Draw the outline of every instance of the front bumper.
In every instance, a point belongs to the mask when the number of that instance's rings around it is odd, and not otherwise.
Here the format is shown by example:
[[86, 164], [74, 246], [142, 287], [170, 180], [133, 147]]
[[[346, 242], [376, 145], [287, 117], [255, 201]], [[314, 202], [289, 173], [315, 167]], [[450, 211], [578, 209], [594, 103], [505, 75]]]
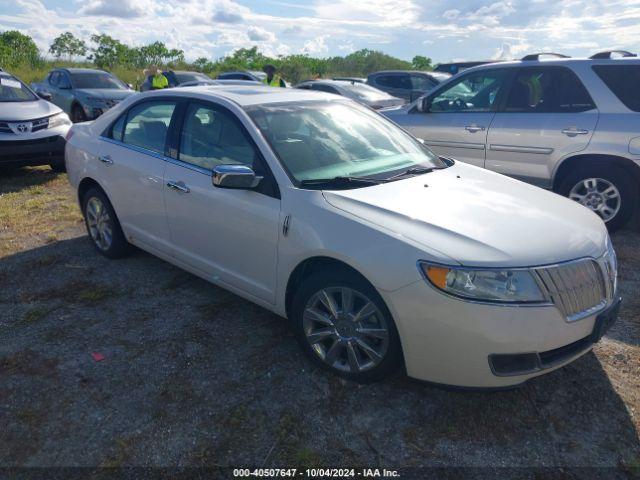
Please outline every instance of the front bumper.
[[33, 138], [26, 138], [6, 140], [5, 138], [0, 139], [0, 166], [7, 166], [11, 167], [22, 166], [26, 166], [45, 165], [53, 163], [64, 162], [65, 138], [61, 135], [56, 135], [44, 136]]
[[[417, 379], [440, 384], [476, 388], [498, 388], [516, 385], [570, 363], [591, 349], [615, 318], [620, 300], [612, 302], [606, 311], [569, 323], [555, 306], [508, 306], [481, 304], [459, 300], [439, 293], [421, 280], [395, 291], [381, 293], [395, 320], [401, 340], [408, 375]], [[496, 374], [494, 358], [533, 353], [536, 363], [533, 369], [529, 363], [520, 371], [507, 362], [503, 366], [509, 375]]]

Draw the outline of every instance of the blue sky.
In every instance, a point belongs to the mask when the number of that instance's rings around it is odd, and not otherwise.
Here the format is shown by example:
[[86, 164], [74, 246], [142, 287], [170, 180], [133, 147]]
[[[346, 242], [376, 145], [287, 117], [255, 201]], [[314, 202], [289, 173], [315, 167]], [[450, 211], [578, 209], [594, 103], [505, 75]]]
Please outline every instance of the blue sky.
[[54, 37], [67, 30], [87, 40], [92, 33], [106, 33], [135, 46], [161, 39], [170, 47], [183, 49], [188, 59], [200, 57], [217, 58], [238, 48], [256, 45], [267, 55], [306, 53], [315, 56], [343, 55], [362, 48], [376, 49], [409, 60], [415, 55], [427, 55], [436, 62], [496, 58], [517, 58], [528, 52], [557, 51], [575, 56], [584, 56], [599, 50], [617, 48], [640, 51], [640, 0], [591, 0], [586, 2], [573, 0], [530, 0], [524, 1], [440, 0], [428, 1], [406, 0], [309, 0], [303, 3], [292, 0], [170, 0], [165, 2], [154, 0], [0, 0], [0, 30], [15, 29], [32, 36], [40, 48], [45, 52]]

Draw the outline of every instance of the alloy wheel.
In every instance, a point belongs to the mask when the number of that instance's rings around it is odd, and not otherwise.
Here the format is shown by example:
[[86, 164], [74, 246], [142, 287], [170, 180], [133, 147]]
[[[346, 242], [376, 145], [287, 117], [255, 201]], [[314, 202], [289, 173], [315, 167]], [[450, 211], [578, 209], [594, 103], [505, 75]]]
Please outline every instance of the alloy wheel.
[[86, 219], [89, 232], [94, 242], [99, 249], [106, 252], [111, 246], [113, 239], [113, 224], [108, 211], [105, 207], [104, 203], [98, 197], [92, 197], [87, 201], [86, 208]]
[[615, 217], [619, 211], [621, 206], [621, 196], [619, 190], [613, 183], [608, 180], [600, 178], [588, 178], [580, 181], [572, 188], [569, 194], [569, 198], [585, 206], [595, 212], [606, 222]]
[[375, 368], [385, 357], [389, 344], [389, 327], [382, 312], [371, 299], [356, 290], [346, 287], [332, 287], [322, 289], [311, 296], [305, 307], [303, 315], [303, 329], [307, 341], [317, 356], [330, 367], [348, 373], [359, 373]]

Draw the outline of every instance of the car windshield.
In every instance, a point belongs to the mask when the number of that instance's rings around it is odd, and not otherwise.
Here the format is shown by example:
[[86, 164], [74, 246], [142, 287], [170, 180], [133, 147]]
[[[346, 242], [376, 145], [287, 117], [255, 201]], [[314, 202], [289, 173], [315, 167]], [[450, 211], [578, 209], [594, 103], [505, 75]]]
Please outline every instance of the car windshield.
[[247, 107], [247, 111], [264, 136], [268, 141], [284, 167], [298, 185], [303, 182], [340, 177], [386, 179], [412, 168], [441, 168], [448, 166], [419, 141], [374, 112], [349, 101], [315, 102], [271, 104]]
[[27, 87], [20, 81], [14, 77], [7, 75], [0, 75], [0, 102], [19, 102], [34, 101], [39, 98]]
[[115, 89], [122, 90], [127, 89], [127, 86], [117, 78], [105, 72], [85, 72], [81, 73], [76, 73], [70, 74], [75, 88], [80, 89]]
[[184, 73], [177, 73], [175, 74], [180, 84], [188, 82], [203, 81], [209, 81], [212, 79], [204, 74], [194, 72], [188, 72]]
[[372, 101], [385, 99], [389, 99], [393, 98], [391, 95], [378, 89], [365, 84], [359, 83], [347, 84], [341, 84], [341, 87], [349, 91], [359, 100]]

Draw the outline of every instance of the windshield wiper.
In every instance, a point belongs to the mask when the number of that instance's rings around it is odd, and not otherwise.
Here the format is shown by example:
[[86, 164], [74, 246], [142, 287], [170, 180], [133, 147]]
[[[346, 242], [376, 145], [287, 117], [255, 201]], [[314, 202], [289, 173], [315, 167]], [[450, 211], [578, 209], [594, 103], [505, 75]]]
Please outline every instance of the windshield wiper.
[[389, 181], [397, 179], [402, 177], [414, 175], [419, 175], [429, 173], [438, 170], [447, 168], [449, 167], [411, 167], [411, 168], [392, 176], [384, 180]]
[[332, 178], [302, 180], [299, 182], [300, 186], [316, 186], [333, 187], [338, 188], [343, 186], [366, 185], [376, 185], [384, 182], [387, 180], [380, 180], [364, 177], [341, 176], [337, 176]]

